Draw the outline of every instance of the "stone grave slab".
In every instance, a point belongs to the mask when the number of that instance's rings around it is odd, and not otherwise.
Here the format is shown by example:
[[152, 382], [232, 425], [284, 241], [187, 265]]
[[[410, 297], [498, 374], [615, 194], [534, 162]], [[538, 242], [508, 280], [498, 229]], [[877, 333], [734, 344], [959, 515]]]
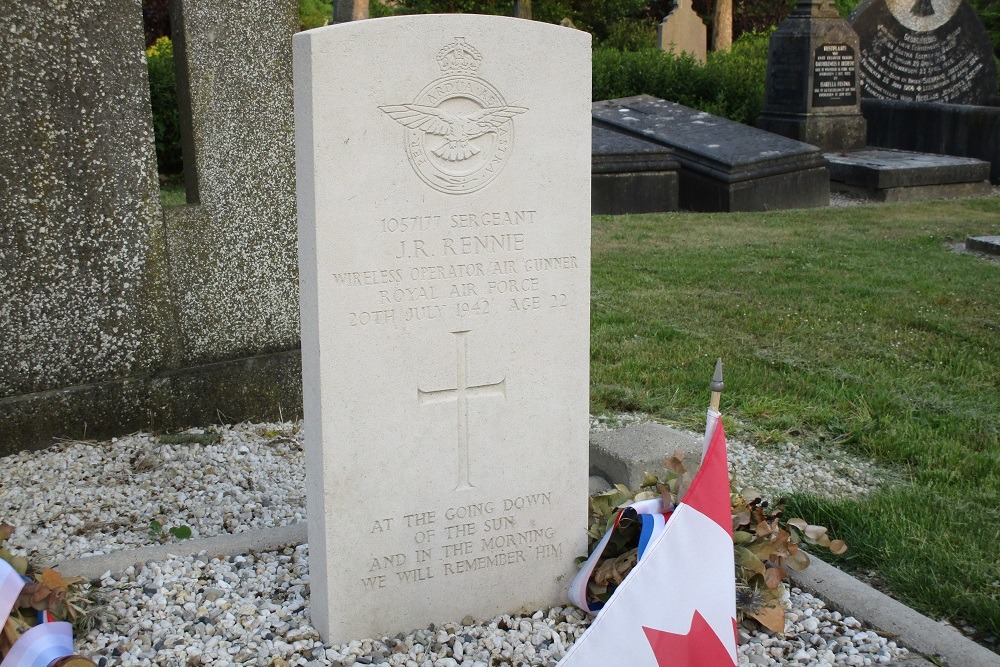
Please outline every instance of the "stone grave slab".
[[622, 214], [676, 211], [678, 207], [678, 163], [669, 149], [659, 144], [596, 125], [592, 129], [592, 163], [591, 196], [593, 214]]
[[967, 250], [975, 251], [1000, 256], [1000, 235], [987, 235], [989, 236], [967, 237], [965, 244]]
[[933, 102], [915, 102], [867, 98], [862, 101], [862, 110], [868, 121], [868, 145], [976, 158], [991, 162], [991, 182], [1000, 184], [1000, 106], [982, 106]]
[[707, 56], [707, 28], [705, 24], [692, 7], [692, 0], [676, 0], [676, 6], [658, 26], [657, 31], [657, 44], [660, 49], [678, 54], [685, 53], [695, 58], [698, 62], [705, 63]]
[[593, 103], [594, 124], [626, 132], [670, 148], [680, 164], [680, 208], [698, 211], [753, 211], [824, 206], [829, 203], [829, 179], [825, 161], [819, 149], [814, 146], [650, 96], [643, 95]]
[[506, 17], [474, 15], [421, 15], [342, 23], [294, 36], [295, 93], [303, 370], [312, 619], [326, 640], [336, 642], [405, 631], [470, 615], [477, 618], [560, 603], [586, 545], [589, 354], [590, 216], [589, 184], [590, 36], [582, 31]]
[[859, 71], [862, 94], [867, 97], [913, 101], [970, 104], [983, 104], [997, 93], [997, 67], [989, 35], [973, 9], [963, 0], [866, 0], [854, 11], [849, 19], [860, 40], [861, 54]]
[[825, 154], [830, 166], [831, 189], [886, 202], [910, 201], [918, 199], [949, 198], [968, 196], [986, 196], [991, 190], [989, 181], [990, 163], [977, 159], [880, 148], [869, 148], [860, 150]]
[[590, 437], [590, 474], [604, 479], [613, 484], [623, 484], [632, 489], [638, 488], [646, 472], [662, 475], [664, 460], [678, 450], [687, 453], [702, 453], [702, 441], [688, 433], [654, 422], [630, 425], [624, 428], [592, 433]]

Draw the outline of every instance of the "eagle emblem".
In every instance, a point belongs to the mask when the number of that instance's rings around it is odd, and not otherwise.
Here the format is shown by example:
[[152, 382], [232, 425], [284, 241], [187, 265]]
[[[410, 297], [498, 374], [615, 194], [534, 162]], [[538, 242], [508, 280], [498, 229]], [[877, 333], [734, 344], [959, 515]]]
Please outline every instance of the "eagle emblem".
[[495, 107], [488, 107], [468, 115], [457, 115], [437, 108], [413, 104], [394, 106], [386, 106], [380, 108], [405, 127], [445, 137], [445, 143], [431, 150], [434, 154], [450, 162], [463, 161], [482, 151], [469, 141], [496, 130], [517, 114], [524, 113], [528, 109], [513, 106]]
[[480, 189], [495, 179], [511, 153], [513, 141], [513, 118], [528, 111], [525, 107], [507, 104], [498, 90], [478, 75], [483, 57], [460, 36], [439, 51], [437, 60], [445, 76], [432, 82], [419, 93], [413, 103], [379, 106], [383, 112], [406, 128], [405, 148], [412, 167], [423, 181], [438, 190], [451, 194], [463, 194]]

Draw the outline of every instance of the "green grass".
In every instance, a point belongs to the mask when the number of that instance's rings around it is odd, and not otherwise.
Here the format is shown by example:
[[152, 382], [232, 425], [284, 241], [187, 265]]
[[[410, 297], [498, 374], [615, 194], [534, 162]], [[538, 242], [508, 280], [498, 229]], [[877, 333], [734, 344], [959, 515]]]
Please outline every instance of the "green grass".
[[892, 594], [930, 615], [973, 624], [984, 635], [1000, 636], [1000, 263], [953, 252], [944, 246], [970, 234], [1000, 234], [1000, 198], [754, 214], [674, 214], [593, 218], [592, 410], [641, 410], [695, 428], [703, 422], [711, 373], [717, 355], [726, 360], [723, 410], [737, 434], [759, 442], [836, 440], [899, 471], [906, 481], [861, 500], [793, 497], [791, 510], [848, 541], [851, 548], [839, 565], [876, 570]]
[[185, 190], [183, 181], [180, 182], [172, 181], [170, 182], [160, 183], [160, 206], [182, 206], [187, 203], [187, 191]]

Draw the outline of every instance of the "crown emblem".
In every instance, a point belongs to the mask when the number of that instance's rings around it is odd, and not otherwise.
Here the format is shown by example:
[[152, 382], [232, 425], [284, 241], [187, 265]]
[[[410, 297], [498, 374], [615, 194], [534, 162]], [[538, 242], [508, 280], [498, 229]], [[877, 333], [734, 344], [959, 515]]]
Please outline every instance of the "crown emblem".
[[441, 49], [438, 53], [436, 59], [444, 74], [464, 74], [478, 77], [482, 57], [476, 49], [466, 42], [463, 37], [456, 37], [454, 41]]

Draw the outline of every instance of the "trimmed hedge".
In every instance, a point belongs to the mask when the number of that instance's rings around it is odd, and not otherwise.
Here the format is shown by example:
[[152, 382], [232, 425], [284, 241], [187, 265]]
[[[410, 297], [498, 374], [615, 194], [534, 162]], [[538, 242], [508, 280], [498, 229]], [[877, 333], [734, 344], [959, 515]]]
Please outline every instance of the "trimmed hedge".
[[158, 170], [162, 174], [175, 174], [183, 171], [179, 121], [179, 109], [177, 100], [172, 43], [168, 37], [160, 37], [146, 52], [155, 142]]
[[604, 100], [643, 94], [652, 95], [743, 123], [752, 125], [762, 111], [769, 35], [764, 33], [747, 33], [737, 40], [730, 51], [709, 53], [707, 63], [702, 65], [689, 55], [674, 55], [658, 49], [647, 49], [633, 52], [607, 48], [596, 48], [593, 53], [593, 100]]

